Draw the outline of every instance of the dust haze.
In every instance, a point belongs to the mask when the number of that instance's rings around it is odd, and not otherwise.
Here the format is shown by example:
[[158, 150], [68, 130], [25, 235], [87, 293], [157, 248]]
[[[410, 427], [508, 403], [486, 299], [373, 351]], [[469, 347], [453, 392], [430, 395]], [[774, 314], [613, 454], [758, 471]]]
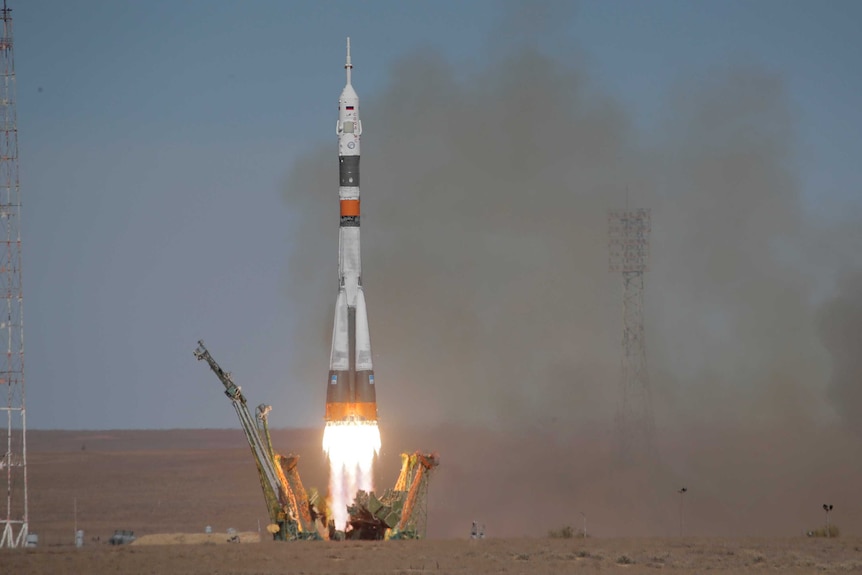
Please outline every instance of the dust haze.
[[[849, 227], [809, 216], [803, 201], [793, 107], [780, 76], [752, 64], [730, 65], [669, 86], [656, 129], [641, 131], [630, 111], [591, 81], [589, 66], [547, 55], [520, 37], [465, 73], [427, 49], [405, 56], [391, 71], [389, 87], [375, 96], [362, 89], [361, 56], [355, 58], [363, 124], [362, 195], [363, 282], [368, 302], [385, 458], [394, 459], [399, 449], [439, 449], [443, 460], [432, 489], [432, 535], [464, 535], [471, 519], [484, 520], [491, 535], [538, 534], [567, 523], [579, 526], [581, 510], [595, 518], [597, 534], [792, 534], [820, 525], [819, 505], [828, 500], [836, 505], [835, 521], [845, 529], [862, 531], [862, 505], [852, 488], [862, 479], [862, 362], [858, 359], [862, 319], [862, 240]], [[331, 143], [310, 151], [292, 170], [284, 196], [294, 216], [288, 288], [297, 319], [291, 379], [320, 383], [320, 406], [324, 397], [337, 273], [337, 154], [334, 134]], [[620, 370], [622, 288], [620, 276], [608, 273], [606, 210], [627, 205], [652, 208], [651, 260], [645, 290], [646, 337], [660, 461], [648, 470], [614, 470], [611, 457], [613, 420]], [[684, 525], [680, 527], [678, 486], [688, 485]]]

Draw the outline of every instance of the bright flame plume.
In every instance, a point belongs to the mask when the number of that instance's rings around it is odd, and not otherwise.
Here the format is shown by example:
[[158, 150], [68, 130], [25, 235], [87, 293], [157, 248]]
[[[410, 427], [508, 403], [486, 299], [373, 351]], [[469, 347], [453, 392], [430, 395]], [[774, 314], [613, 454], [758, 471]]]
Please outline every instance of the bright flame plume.
[[324, 430], [323, 447], [329, 458], [330, 466], [330, 479], [329, 486], [331, 515], [336, 528], [343, 531], [346, 527], [348, 517], [347, 506], [352, 503], [357, 490], [372, 491], [373, 487], [372, 464], [375, 455], [379, 453], [381, 446], [380, 433], [376, 422], [371, 423], [346, 421], [344, 422], [327, 422]]

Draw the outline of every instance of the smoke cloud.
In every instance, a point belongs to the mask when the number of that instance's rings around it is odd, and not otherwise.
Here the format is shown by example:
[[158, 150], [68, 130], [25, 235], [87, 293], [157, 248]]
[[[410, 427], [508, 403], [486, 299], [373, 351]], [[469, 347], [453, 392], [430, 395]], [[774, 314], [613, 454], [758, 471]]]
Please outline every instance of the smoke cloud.
[[[540, 466], [567, 480], [540, 481], [547, 496], [550, 521], [575, 521], [559, 506], [588, 499], [612, 507], [625, 487], [587, 469], [605, 469], [620, 374], [622, 281], [607, 269], [607, 209], [629, 206], [652, 208], [652, 258], [645, 282], [646, 342], [663, 470], [640, 484], [670, 493], [671, 515], [650, 519], [646, 510], [628, 528], [663, 535], [675, 525], [675, 483], [692, 482], [692, 504], [713, 516], [701, 524], [701, 533], [728, 533], [776, 501], [763, 495], [775, 479], [795, 474], [781, 501], [815, 494], [814, 482], [828, 485], [835, 476], [806, 467], [832, 462], [821, 450], [821, 441], [859, 449], [859, 443], [831, 430], [837, 415], [858, 423], [862, 399], [857, 333], [862, 325], [862, 275], [846, 280], [837, 299], [821, 309], [824, 263], [841, 238], [839, 231], [807, 217], [797, 170], [794, 118], [781, 77], [749, 65], [711, 71], [708, 81], [693, 79], [668, 88], [666, 105], [656, 130], [640, 134], [625, 106], [595, 86], [586, 67], [554, 58], [518, 44], [465, 74], [428, 50], [408, 56], [392, 70], [390, 85], [376, 99], [363, 95], [362, 223], [363, 261], [384, 444], [401, 444], [385, 430], [452, 427], [438, 438], [451, 451], [442, 453], [441, 477], [449, 464], [453, 488], [488, 517], [496, 516], [492, 493], [515, 493], [533, 481]], [[334, 143], [311, 151], [293, 170], [284, 194], [296, 220], [288, 290], [297, 305], [294, 378], [320, 384], [322, 410], [336, 283], [338, 162]], [[749, 527], [780, 530], [808, 519], [808, 501]], [[505, 442], [531, 470], [512, 474], [510, 461], [473, 460]], [[464, 485], [471, 465], [483, 470], [474, 491]], [[466, 449], [450, 430], [459, 429], [477, 445]], [[839, 481], [860, 477], [860, 468], [851, 466]], [[607, 514], [628, 522], [622, 506]], [[531, 513], [537, 502], [524, 501], [524, 513]], [[497, 529], [515, 535], [517, 525]]]
[[857, 433], [862, 435], [862, 356], [859, 352], [862, 335], [862, 270], [843, 277], [839, 284], [839, 293], [825, 305], [821, 313], [821, 324], [824, 343], [832, 357], [832, 371], [829, 383], [828, 392], [844, 422]]

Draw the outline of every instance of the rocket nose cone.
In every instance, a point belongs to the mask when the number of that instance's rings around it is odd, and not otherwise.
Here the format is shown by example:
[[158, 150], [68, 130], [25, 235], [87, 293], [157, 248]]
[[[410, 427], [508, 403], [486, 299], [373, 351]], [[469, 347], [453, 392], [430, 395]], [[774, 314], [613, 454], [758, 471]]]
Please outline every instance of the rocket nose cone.
[[350, 101], [354, 104], [358, 102], [358, 96], [351, 84], [347, 84], [344, 88], [340, 96], [340, 100], [345, 101]]

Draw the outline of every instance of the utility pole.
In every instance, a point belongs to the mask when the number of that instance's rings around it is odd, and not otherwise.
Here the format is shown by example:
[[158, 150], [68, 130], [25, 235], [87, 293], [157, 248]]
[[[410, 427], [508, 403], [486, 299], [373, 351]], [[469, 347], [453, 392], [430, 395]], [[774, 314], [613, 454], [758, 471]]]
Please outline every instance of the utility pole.
[[681, 538], [684, 533], [684, 517], [683, 506], [684, 496], [688, 491], [686, 487], [682, 487], [677, 491], [680, 495], [679, 515], [680, 533]]
[[0, 508], [0, 548], [12, 548], [26, 545], [29, 526], [27, 482], [26, 432], [24, 370], [23, 308], [20, 217], [21, 201], [18, 174], [17, 117], [15, 101], [16, 85], [11, 11], [4, 0], [0, 16], [2, 27], [0, 34], [0, 356], [0, 390], [6, 401], [0, 407], [0, 414], [5, 413], [5, 421], [0, 433], [0, 489], [5, 482], [5, 501]]

